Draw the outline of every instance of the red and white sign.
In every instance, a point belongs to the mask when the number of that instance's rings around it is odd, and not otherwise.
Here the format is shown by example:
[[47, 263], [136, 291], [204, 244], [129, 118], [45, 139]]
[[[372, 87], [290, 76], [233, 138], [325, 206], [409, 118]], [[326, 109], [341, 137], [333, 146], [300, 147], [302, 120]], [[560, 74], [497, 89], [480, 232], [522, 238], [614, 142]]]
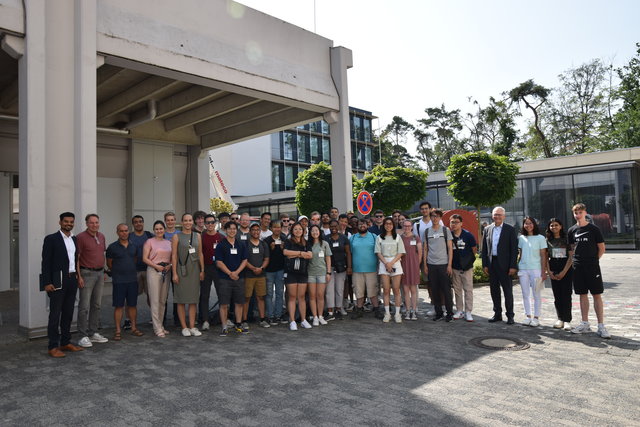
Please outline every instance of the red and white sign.
[[371, 194], [368, 192], [363, 190], [358, 194], [357, 199], [357, 206], [358, 210], [362, 215], [366, 215], [370, 214], [373, 208], [373, 202]]

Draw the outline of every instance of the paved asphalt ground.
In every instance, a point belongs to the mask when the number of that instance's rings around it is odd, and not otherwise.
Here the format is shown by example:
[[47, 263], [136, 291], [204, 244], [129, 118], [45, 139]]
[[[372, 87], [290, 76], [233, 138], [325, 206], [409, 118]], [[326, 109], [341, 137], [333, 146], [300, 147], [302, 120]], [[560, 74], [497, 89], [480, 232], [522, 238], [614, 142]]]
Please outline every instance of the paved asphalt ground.
[[[614, 339], [602, 340], [593, 333], [577, 336], [551, 327], [555, 320], [551, 290], [544, 289], [542, 326], [534, 328], [519, 325], [489, 324], [486, 319], [492, 314], [488, 287], [475, 288], [475, 323], [425, 321], [384, 324], [370, 316], [356, 321], [336, 321], [322, 327], [292, 332], [284, 325], [262, 330], [253, 324], [250, 335], [219, 337], [217, 327], [200, 337], [183, 338], [176, 329], [164, 340], [154, 337], [148, 323], [147, 303], [142, 303], [143, 337], [124, 336], [122, 341], [95, 345], [92, 349], [55, 360], [46, 355], [46, 339], [25, 342], [14, 336], [10, 313], [5, 319], [0, 344], [0, 425], [248, 425], [539, 425], [612, 426], [640, 424], [640, 297], [638, 276], [639, 252], [609, 252], [602, 261], [606, 289], [604, 294], [606, 323]], [[468, 343], [473, 338], [486, 336], [512, 337], [531, 343], [529, 349], [515, 352], [484, 350]], [[102, 333], [111, 338], [109, 297], [105, 297]], [[515, 286], [517, 320], [522, 320], [521, 291]], [[579, 305], [574, 296], [574, 320], [579, 318]], [[428, 306], [421, 298], [421, 307], [425, 312]]]

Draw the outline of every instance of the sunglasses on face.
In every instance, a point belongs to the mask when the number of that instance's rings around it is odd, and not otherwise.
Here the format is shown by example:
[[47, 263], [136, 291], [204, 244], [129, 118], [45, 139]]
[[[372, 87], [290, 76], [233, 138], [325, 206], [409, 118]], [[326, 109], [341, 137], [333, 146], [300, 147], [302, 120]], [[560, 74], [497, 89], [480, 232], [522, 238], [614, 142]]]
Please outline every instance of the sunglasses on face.
[[384, 216], [382, 215], [375, 215], [375, 218], [384, 218]]
[[205, 224], [210, 225], [215, 224], [215, 221], [206, 221]]

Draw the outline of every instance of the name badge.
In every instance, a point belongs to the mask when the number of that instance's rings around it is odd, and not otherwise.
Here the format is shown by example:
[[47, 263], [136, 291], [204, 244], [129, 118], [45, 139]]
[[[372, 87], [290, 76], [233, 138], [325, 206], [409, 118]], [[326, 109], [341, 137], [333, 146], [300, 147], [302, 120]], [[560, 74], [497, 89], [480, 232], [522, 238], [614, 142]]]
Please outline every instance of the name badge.
[[191, 247], [188, 249], [188, 253], [191, 254], [197, 253], [196, 252], [195, 248]]
[[237, 255], [238, 253], [238, 249], [236, 248], [231, 248], [230, 250], [230, 254], [233, 255]]
[[280, 245], [282, 243], [281, 239], [278, 239], [274, 240], [275, 245]]
[[410, 243], [411, 246], [415, 246], [417, 245], [417, 241], [415, 240], [411, 240]]
[[457, 245], [460, 250], [465, 249], [466, 245], [466, 244], [463, 239], [459, 239], [457, 243]]
[[253, 247], [252, 249], [252, 253], [255, 254], [259, 254], [260, 252], [259, 248], [257, 247]]
[[213, 249], [216, 249], [217, 247], [217, 243], [214, 243], [213, 245]]
[[333, 242], [332, 245], [332, 247], [337, 248], [335, 247], [339, 247], [339, 242]]
[[567, 248], [552, 248], [552, 258], [567, 258], [566, 249]]
[[325, 256], [324, 251], [320, 251], [319, 253], [318, 251], [318, 256], [319, 258], [323, 258]]
[[243, 240], [247, 240], [247, 235], [244, 235], [244, 234], [240, 236], [240, 239]]
[[438, 234], [436, 234], [432, 236], [435, 240], [436, 239], [442, 236]]

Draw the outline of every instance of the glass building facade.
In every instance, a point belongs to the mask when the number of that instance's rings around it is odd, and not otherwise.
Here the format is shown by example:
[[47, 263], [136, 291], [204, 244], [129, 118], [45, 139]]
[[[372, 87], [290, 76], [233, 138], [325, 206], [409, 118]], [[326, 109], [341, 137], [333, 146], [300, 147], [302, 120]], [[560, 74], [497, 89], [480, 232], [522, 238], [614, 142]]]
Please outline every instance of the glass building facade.
[[[329, 124], [324, 121], [318, 121], [280, 132], [277, 138], [272, 138], [271, 157], [272, 165], [271, 169], [272, 189], [274, 193], [295, 189], [295, 181], [299, 173], [303, 172], [312, 165], [323, 161], [331, 165], [330, 131]], [[350, 108], [351, 150], [353, 171], [359, 178], [374, 167], [378, 146], [374, 141], [372, 130], [372, 121], [374, 117], [371, 112], [358, 109]]]
[[[523, 173], [518, 176], [516, 195], [503, 205], [507, 212], [507, 222], [520, 229], [524, 216], [530, 216], [536, 219], [543, 231], [551, 218], [556, 218], [562, 221], [566, 229], [574, 223], [571, 208], [575, 203], [584, 203], [593, 223], [601, 229], [609, 248], [634, 249], [639, 248], [640, 228], [639, 220], [640, 214], [638, 195], [640, 187], [640, 167], [636, 161], [626, 162], [565, 170], [557, 170]], [[476, 209], [471, 207], [460, 206], [447, 191], [447, 182], [429, 182], [426, 198], [433, 206], [448, 210], [457, 208]], [[481, 221], [491, 222], [491, 208], [484, 206], [481, 210]]]

